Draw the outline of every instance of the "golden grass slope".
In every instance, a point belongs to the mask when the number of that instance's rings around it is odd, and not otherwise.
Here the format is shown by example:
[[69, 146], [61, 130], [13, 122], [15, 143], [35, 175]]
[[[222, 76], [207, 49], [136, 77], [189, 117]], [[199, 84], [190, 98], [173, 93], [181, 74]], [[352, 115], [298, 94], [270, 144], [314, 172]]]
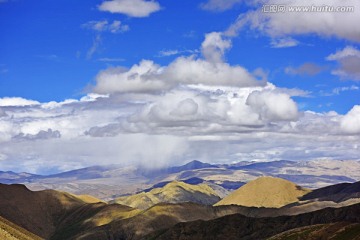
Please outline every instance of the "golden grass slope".
[[117, 198], [114, 202], [120, 204], [140, 209], [146, 209], [158, 203], [172, 203], [191, 202], [208, 205], [212, 205], [221, 199], [214, 190], [206, 184], [192, 185], [177, 181], [174, 181], [169, 183], [162, 188], [157, 188], [153, 189], [149, 192], [143, 192], [134, 195]]
[[5, 240], [41, 240], [43, 239], [34, 234], [15, 224], [0, 216], [0, 239]]
[[311, 191], [300, 187], [289, 181], [280, 178], [270, 177], [261, 177], [249, 182], [215, 204], [215, 206], [224, 205], [238, 205], [250, 207], [280, 208], [291, 203], [298, 202], [300, 197]]

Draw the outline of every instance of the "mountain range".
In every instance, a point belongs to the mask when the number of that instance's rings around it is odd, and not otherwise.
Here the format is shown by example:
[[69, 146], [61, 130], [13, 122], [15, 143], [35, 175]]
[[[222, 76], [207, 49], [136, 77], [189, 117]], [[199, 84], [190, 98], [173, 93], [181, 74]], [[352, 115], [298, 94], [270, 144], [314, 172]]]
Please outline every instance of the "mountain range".
[[184, 165], [173, 167], [168, 167], [157, 169], [148, 169], [137, 166], [132, 166], [124, 167], [116, 165], [100, 166], [94, 166], [51, 175], [39, 175], [27, 173], [0, 172], [0, 183], [10, 184], [17, 183], [26, 185], [29, 189], [34, 190], [54, 189], [80, 195], [84, 194], [91, 195], [106, 201], [113, 200], [116, 198], [134, 194], [161, 186], [175, 180], [196, 184], [205, 183], [212, 186], [222, 193], [221, 197], [242, 186], [247, 182], [262, 176], [270, 176], [282, 178], [291, 181], [300, 186], [311, 189], [323, 187], [339, 183], [352, 183], [360, 180], [360, 161], [352, 160], [341, 161], [341, 160], [290, 161], [286, 160], [267, 162], [244, 161], [232, 164], [213, 164], [205, 163], [195, 160]]

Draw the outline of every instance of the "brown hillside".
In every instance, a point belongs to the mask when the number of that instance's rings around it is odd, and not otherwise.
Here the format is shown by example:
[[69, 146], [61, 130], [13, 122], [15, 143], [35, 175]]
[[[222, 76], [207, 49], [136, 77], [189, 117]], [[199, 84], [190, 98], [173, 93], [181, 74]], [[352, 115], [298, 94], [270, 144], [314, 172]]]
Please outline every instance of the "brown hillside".
[[8, 185], [0, 184], [0, 215], [9, 220], [43, 238], [48, 238], [55, 230], [57, 223], [67, 212], [84, 204], [84, 202], [69, 194], [50, 190], [41, 191], [37, 192], [33, 192], [26, 188], [25, 186], [16, 184], [14, 185]]
[[297, 202], [299, 198], [309, 192], [310, 190], [302, 188], [289, 181], [280, 178], [268, 177], [260, 177], [260, 178], [253, 180], [238, 189], [214, 205], [216, 206], [223, 205], [238, 205], [252, 207], [280, 208], [281, 207], [291, 203]]

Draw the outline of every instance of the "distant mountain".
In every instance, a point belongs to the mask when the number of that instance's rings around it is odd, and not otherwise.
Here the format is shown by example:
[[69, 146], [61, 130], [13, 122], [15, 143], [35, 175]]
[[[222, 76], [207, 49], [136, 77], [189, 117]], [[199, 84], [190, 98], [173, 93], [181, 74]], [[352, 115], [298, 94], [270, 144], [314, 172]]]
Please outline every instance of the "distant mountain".
[[167, 173], [178, 173], [183, 171], [192, 170], [208, 168], [219, 168], [215, 165], [212, 165], [207, 163], [203, 163], [203, 162], [196, 160], [194, 160], [184, 165], [175, 167], [171, 167], [167, 169]]
[[7, 183], [5, 184], [17, 183], [24, 184], [32, 190], [54, 189], [68, 192], [80, 195], [92, 195], [103, 200], [109, 201], [118, 197], [128, 195], [135, 194], [146, 190], [150, 190], [155, 185], [160, 184], [155, 187], [162, 187], [162, 185], [175, 180], [180, 181], [187, 181], [191, 179], [198, 182], [203, 181], [208, 184], [212, 183], [214, 187], [218, 186], [220, 190], [225, 189], [224, 194], [228, 191], [233, 191], [250, 181], [262, 176], [270, 176], [282, 178], [295, 183], [301, 186], [314, 189], [345, 182], [353, 183], [360, 180], [360, 161], [352, 160], [345, 161], [335, 160], [293, 161], [286, 160], [267, 162], [259, 162], [249, 161], [230, 164], [214, 164], [204, 163], [196, 160], [180, 166], [157, 169], [144, 169], [140, 167], [132, 166], [123, 167], [118, 165], [95, 166], [44, 176], [25, 173], [4, 172], [0, 172], [0, 183]]
[[212, 205], [217, 202], [221, 199], [217, 194], [212, 188], [205, 184], [193, 185], [182, 182], [174, 181], [167, 184], [161, 188], [155, 188], [148, 192], [142, 192], [134, 195], [117, 198], [113, 202], [132, 207], [142, 209], [146, 209], [156, 204], [161, 203], [175, 203], [190, 202], [202, 204], [207, 205]]
[[109, 166], [93, 166], [85, 168], [78, 169], [70, 171], [60, 173], [46, 176], [46, 178], [73, 178], [78, 180], [95, 179], [100, 178], [104, 178], [104, 173], [110, 170], [115, 169], [116, 169], [116, 166], [111, 165]]
[[269, 172], [273, 170], [275, 170], [281, 168], [293, 166], [297, 164], [297, 162], [293, 161], [283, 160], [279, 160], [281, 161], [260, 162], [250, 163], [245, 165], [241, 165], [239, 166], [238, 164], [230, 165], [229, 164], [228, 169], [246, 170], [250, 169], [252, 170], [265, 171]]
[[22, 172], [23, 173], [17, 173], [10, 171], [5, 171], [7, 172], [1, 171], [0, 172], [0, 183], [5, 183], [9, 184], [10, 183], [15, 183], [25, 181], [27, 181], [27, 179], [35, 178], [40, 176], [38, 175]]
[[233, 192], [228, 196], [222, 199], [222, 200], [215, 204], [216, 206], [223, 205], [231, 205], [231, 204], [244, 206], [251, 207], [257, 207], [278, 208], [299, 201], [299, 198], [311, 191], [298, 186], [293, 183], [283, 179], [271, 177], [261, 177], [257, 179], [252, 181], [251, 181]]

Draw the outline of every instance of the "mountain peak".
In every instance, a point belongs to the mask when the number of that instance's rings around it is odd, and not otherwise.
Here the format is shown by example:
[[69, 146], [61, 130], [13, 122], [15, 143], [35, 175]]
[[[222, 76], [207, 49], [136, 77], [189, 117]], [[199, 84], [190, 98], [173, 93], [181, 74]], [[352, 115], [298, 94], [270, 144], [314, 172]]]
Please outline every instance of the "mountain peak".
[[192, 170], [206, 168], [217, 168], [217, 166], [212, 165], [208, 163], [204, 163], [198, 160], [194, 160], [185, 164], [185, 165], [173, 167], [169, 168], [168, 171], [170, 173], [175, 173], [188, 170]]
[[298, 186], [292, 182], [279, 178], [267, 176], [263, 176], [249, 182], [235, 191], [231, 194], [220, 201], [215, 205], [240, 205], [250, 207], [259, 207], [278, 208], [298, 201], [300, 197], [311, 191]]

